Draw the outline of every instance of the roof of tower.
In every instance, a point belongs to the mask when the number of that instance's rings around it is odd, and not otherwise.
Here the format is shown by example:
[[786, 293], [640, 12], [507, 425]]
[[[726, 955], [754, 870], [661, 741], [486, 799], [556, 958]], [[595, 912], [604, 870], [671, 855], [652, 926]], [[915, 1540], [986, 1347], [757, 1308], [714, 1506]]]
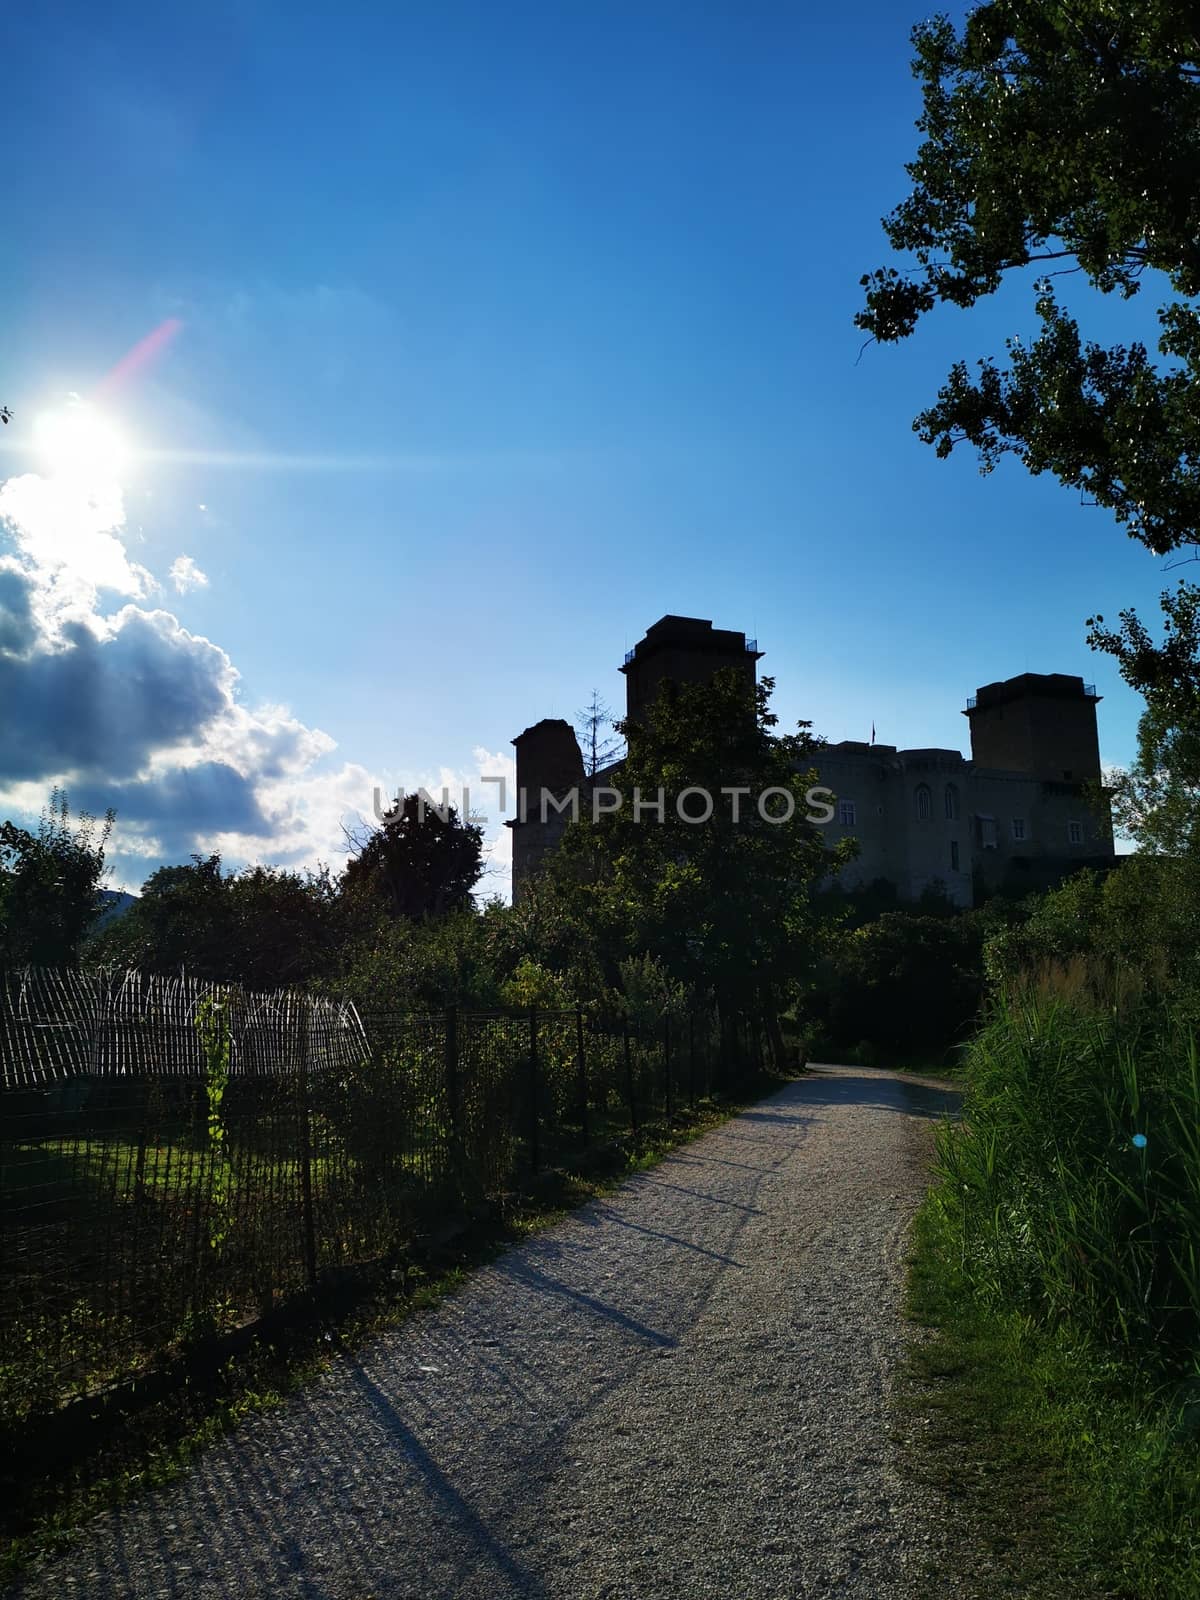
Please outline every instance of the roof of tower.
[[645, 637], [627, 654], [620, 670], [624, 672], [631, 663], [649, 656], [664, 648], [672, 647], [707, 653], [726, 655], [737, 652], [748, 654], [756, 660], [764, 653], [757, 649], [757, 641], [736, 630], [715, 629], [711, 620], [668, 614], [646, 629]]
[[1094, 684], [1088, 684], [1079, 676], [1060, 674], [1041, 674], [1028, 672], [1009, 679], [981, 686], [968, 700], [964, 715], [970, 717], [972, 713], [1017, 700], [1031, 697], [1099, 701], [1102, 697], [1097, 693]]
[[576, 739], [576, 733], [571, 724], [564, 719], [546, 718], [527, 728], [511, 740], [512, 745], [516, 745], [534, 735], [546, 736], [552, 732], [559, 737], [564, 733], [569, 734], [572, 739]]

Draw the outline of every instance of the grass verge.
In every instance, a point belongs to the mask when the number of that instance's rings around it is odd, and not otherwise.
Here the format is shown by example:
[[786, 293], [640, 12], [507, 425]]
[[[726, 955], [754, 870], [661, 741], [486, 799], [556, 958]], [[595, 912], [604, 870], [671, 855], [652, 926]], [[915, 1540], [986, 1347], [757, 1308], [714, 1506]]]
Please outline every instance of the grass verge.
[[907, 1311], [923, 1331], [914, 1339], [900, 1395], [902, 1425], [911, 1471], [933, 1494], [951, 1522], [946, 1544], [928, 1577], [929, 1595], [1057, 1597], [1069, 1591], [1075, 1600], [1194, 1600], [1200, 1592], [1200, 1391], [1158, 1390], [1127, 1363], [1112, 1359], [1066, 1325], [1049, 1330], [1014, 1312], [989, 1308], [973, 1297], [959, 1266], [960, 1238], [941, 1192], [934, 1189], [915, 1220]]
[[39, 1470], [36, 1440], [9, 1461], [0, 1476], [0, 1584], [9, 1581], [28, 1563], [68, 1541], [76, 1528], [95, 1513], [178, 1476], [201, 1451], [253, 1414], [278, 1404], [321, 1372], [340, 1351], [351, 1351], [461, 1287], [473, 1272], [497, 1255], [717, 1126], [781, 1085], [784, 1080], [769, 1074], [745, 1088], [736, 1100], [712, 1101], [678, 1112], [672, 1124], [652, 1124], [591, 1153], [584, 1170], [551, 1169], [440, 1241], [424, 1241], [380, 1271], [342, 1284], [336, 1292], [306, 1304], [298, 1303], [263, 1336], [251, 1340], [234, 1357], [191, 1363], [182, 1381], [154, 1399], [140, 1396], [86, 1420], [72, 1437], [69, 1470], [59, 1460]]

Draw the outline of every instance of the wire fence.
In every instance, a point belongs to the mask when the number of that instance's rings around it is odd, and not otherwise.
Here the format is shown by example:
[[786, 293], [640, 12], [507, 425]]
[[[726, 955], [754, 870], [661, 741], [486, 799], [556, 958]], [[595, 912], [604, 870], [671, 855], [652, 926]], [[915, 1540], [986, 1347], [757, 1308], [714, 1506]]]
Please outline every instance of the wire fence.
[[229, 1332], [346, 1272], [385, 1261], [471, 1206], [501, 1198], [542, 1167], [562, 1165], [711, 1096], [717, 1073], [761, 1064], [759, 1042], [749, 1026], [719, 1049], [714, 1018], [704, 1011], [637, 1027], [582, 1011], [511, 1014], [393, 1012], [361, 1016], [348, 1004], [291, 993], [256, 995], [190, 980], [107, 973], [27, 972], [0, 976], [0, 1423], [24, 1421], [138, 1374], [198, 1341]]

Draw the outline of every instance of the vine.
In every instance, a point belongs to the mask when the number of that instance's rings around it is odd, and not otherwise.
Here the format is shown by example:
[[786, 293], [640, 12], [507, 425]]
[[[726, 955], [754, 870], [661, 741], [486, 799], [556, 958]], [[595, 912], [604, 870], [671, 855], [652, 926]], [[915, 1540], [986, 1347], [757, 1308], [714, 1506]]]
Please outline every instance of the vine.
[[224, 1096], [228, 1085], [231, 1056], [231, 1041], [227, 1009], [221, 1001], [205, 996], [198, 1005], [195, 1022], [205, 1060], [205, 1079], [207, 1106], [207, 1137], [212, 1166], [211, 1207], [209, 1226], [209, 1244], [214, 1251], [222, 1244], [227, 1234], [228, 1169], [225, 1157], [226, 1132], [223, 1115]]

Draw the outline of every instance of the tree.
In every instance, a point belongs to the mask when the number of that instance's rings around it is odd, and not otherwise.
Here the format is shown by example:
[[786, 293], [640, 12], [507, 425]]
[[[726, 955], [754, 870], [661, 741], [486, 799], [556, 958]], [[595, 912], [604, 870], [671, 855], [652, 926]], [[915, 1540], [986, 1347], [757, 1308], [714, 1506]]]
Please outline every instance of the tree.
[[332, 964], [339, 931], [336, 891], [326, 870], [301, 874], [277, 868], [256, 866], [226, 875], [219, 854], [193, 857], [190, 863], [160, 867], [144, 882], [140, 896], [118, 921], [100, 933], [90, 944], [92, 958], [162, 972], [185, 971], [212, 981], [237, 982], [256, 990], [306, 983], [323, 974]]
[[1129, 769], [1111, 776], [1109, 790], [1114, 818], [1119, 829], [1149, 854], [1191, 858], [1200, 864], [1200, 726], [1194, 720], [1172, 725], [1157, 701], [1148, 705], [1139, 722], [1137, 758]]
[[1139, 722], [1137, 759], [1129, 771], [1119, 774], [1111, 788], [1113, 811], [1122, 831], [1151, 853], [1193, 857], [1200, 862], [1200, 728], [1193, 724], [1182, 727], [1164, 726], [1158, 708], [1149, 706]]
[[102, 909], [101, 888], [106, 871], [105, 850], [115, 819], [111, 809], [100, 822], [84, 811], [73, 824], [66, 792], [55, 788], [33, 834], [10, 821], [0, 824], [0, 965], [75, 965], [84, 936]]
[[[985, 473], [1011, 452], [1033, 473], [1049, 472], [1102, 507], [1153, 553], [1166, 555], [1193, 541], [1200, 522], [1200, 129], [1200, 34], [1193, 0], [984, 0], [958, 30], [943, 16], [914, 29], [914, 73], [923, 86], [922, 144], [909, 168], [913, 191], [883, 223], [889, 242], [916, 267], [888, 267], [863, 277], [867, 304], [855, 322], [879, 342], [904, 339], [936, 304], [972, 307], [1013, 275], [1055, 264], [1033, 283], [1040, 333], [1030, 342], [1009, 340], [1007, 365], [984, 357], [976, 374], [961, 360], [913, 428], [945, 458], [962, 442], [975, 446]], [[1131, 299], [1149, 282], [1168, 292], [1159, 310], [1158, 365], [1140, 341], [1108, 347], [1086, 340], [1058, 297], [1054, 281], [1069, 271], [1102, 293]], [[1141, 659], [1141, 673], [1164, 681], [1178, 663], [1163, 653]], [[1126, 640], [1103, 632], [1092, 639], [1127, 663]]]
[[137, 900], [116, 923], [100, 932], [91, 943], [90, 953], [95, 960], [161, 972], [187, 971], [205, 979], [222, 980], [233, 977], [236, 963], [232, 945], [227, 878], [223, 875], [220, 855], [192, 856], [190, 863], [159, 867], [143, 883]]
[[583, 758], [585, 774], [590, 780], [620, 757], [623, 742], [612, 734], [615, 725], [610, 708], [594, 688], [589, 705], [577, 713], [576, 726]]
[[360, 907], [350, 926], [350, 936], [339, 952], [338, 970], [331, 987], [352, 999], [364, 1013], [438, 1009], [451, 1005], [488, 1010], [499, 1006], [501, 995], [493, 971], [484, 925], [488, 918], [467, 910], [419, 923], [389, 914], [377, 906], [374, 917], [364, 916]]
[[325, 973], [334, 959], [341, 931], [336, 888], [326, 867], [300, 873], [269, 866], [246, 867], [228, 880], [228, 919], [239, 980], [249, 988], [260, 989], [291, 985], [302, 985]]
[[573, 896], [577, 921], [595, 932], [612, 976], [629, 957], [653, 956], [674, 982], [715, 996], [725, 1023], [752, 1011], [766, 1016], [776, 1050], [782, 1050], [775, 1020], [786, 996], [812, 957], [816, 919], [809, 888], [842, 860], [847, 851], [826, 852], [820, 831], [806, 820], [806, 791], [817, 779], [805, 766], [813, 744], [806, 723], [794, 735], [778, 736], [769, 704], [772, 680], [750, 688], [743, 676], [727, 668], [705, 685], [666, 685], [644, 719], [621, 726], [629, 747], [620, 771], [621, 806], [608, 814], [571, 823], [547, 869], [564, 894]]
[[374, 901], [394, 915], [413, 919], [440, 915], [471, 907], [471, 892], [482, 873], [482, 827], [460, 819], [454, 806], [437, 807], [419, 794], [406, 794], [402, 803], [386, 814], [380, 827], [350, 837], [355, 853], [341, 880], [346, 894], [361, 903]]
[[615, 973], [615, 964], [606, 972], [601, 943], [573, 884], [562, 885], [549, 873], [539, 873], [524, 887], [520, 900], [509, 906], [496, 901], [486, 906], [481, 918], [490, 966], [498, 982], [508, 986], [538, 972], [554, 982], [566, 1004], [604, 1004]]
[[1110, 778], [1111, 807], [1118, 828], [1150, 853], [1191, 857], [1200, 866], [1200, 587], [1182, 582], [1160, 597], [1164, 618], [1163, 642], [1158, 645], [1132, 609], [1122, 613], [1120, 630], [1107, 629], [1099, 617], [1092, 619], [1091, 642], [1118, 659], [1124, 679], [1146, 697], [1146, 708], [1139, 722], [1137, 758], [1130, 768]]
[[923, 1051], [942, 1053], [963, 1040], [977, 1016], [983, 993], [982, 947], [985, 922], [974, 913], [950, 918], [892, 911], [834, 941], [810, 1010], [813, 1018], [839, 1047], [852, 1047], [865, 1042], [884, 1054], [917, 1055]]

